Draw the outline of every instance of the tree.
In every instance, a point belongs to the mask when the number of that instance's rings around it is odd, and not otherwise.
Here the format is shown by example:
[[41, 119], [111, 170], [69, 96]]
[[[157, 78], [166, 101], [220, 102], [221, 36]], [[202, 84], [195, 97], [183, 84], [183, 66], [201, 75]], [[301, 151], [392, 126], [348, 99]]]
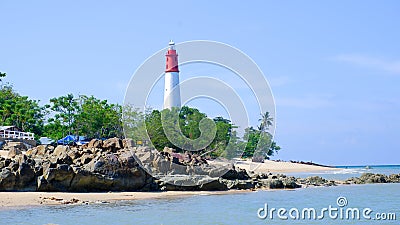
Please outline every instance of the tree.
[[[146, 127], [149, 137], [155, 148], [161, 150], [165, 147], [170, 147], [174, 148], [178, 151], [193, 150], [201, 149], [199, 153], [211, 155], [213, 157], [228, 157], [237, 157], [239, 139], [236, 135], [236, 132], [232, 132], [233, 126], [230, 121], [221, 117], [217, 117], [212, 120], [208, 118], [206, 114], [202, 113], [197, 109], [185, 106], [180, 108], [165, 109], [161, 111], [155, 110], [145, 116], [145, 121]], [[173, 144], [168, 138], [168, 137], [173, 138]]]
[[260, 126], [259, 124], [258, 128], [260, 131], [265, 131], [269, 129], [269, 126], [272, 126], [273, 119], [274, 118], [270, 117], [270, 113], [268, 112], [263, 113], [265, 114], [261, 114], [261, 118], [259, 119], [260, 123]]
[[[63, 128], [65, 127], [68, 132], [68, 134], [72, 134], [73, 124], [75, 115], [79, 109], [78, 107], [79, 107], [77, 100], [74, 98], [73, 94], [68, 94], [68, 95], [50, 99], [51, 106], [46, 106], [49, 108], [54, 112], [55, 112], [54, 119], [58, 121], [57, 123], [61, 124]], [[52, 120], [48, 121], [51, 122]]]
[[152, 143], [155, 148], [161, 151], [164, 147], [174, 147], [176, 146], [172, 145], [166, 136], [164, 132], [161, 120], [161, 112], [157, 110], [153, 110], [153, 111], [145, 116], [145, 123], [147, 132], [150, 139]]
[[74, 118], [74, 122], [73, 126], [75, 133], [90, 138], [100, 138], [121, 137], [123, 136], [122, 121], [122, 106], [115, 104], [109, 104], [106, 100], [102, 100], [98, 99], [93, 96], [88, 97], [83, 95], [79, 98], [80, 105]]
[[3, 80], [1, 78], [6, 76], [6, 73], [0, 72], [0, 82]]
[[66, 133], [73, 134], [90, 138], [100, 138], [121, 137], [123, 136], [122, 125], [122, 106], [115, 104], [110, 104], [105, 100], [101, 100], [91, 96], [90, 97], [83, 95], [79, 96], [79, 98], [75, 98], [71, 93], [67, 95], [56, 98], [52, 98], [50, 101], [52, 105], [47, 107], [55, 114], [54, 117], [48, 119], [48, 122], [45, 126], [46, 135], [50, 137], [58, 139], [63, 137]]
[[146, 130], [146, 125], [145, 120], [146, 114], [140, 111], [140, 109], [135, 107], [131, 105], [127, 105], [123, 106], [123, 115], [122, 120], [124, 128], [124, 134], [126, 138], [130, 138], [135, 142], [139, 141], [148, 140], [148, 136]]
[[39, 106], [39, 101], [29, 99], [27, 96], [22, 96], [17, 93], [13, 90], [12, 86], [7, 84], [1, 87], [0, 92], [0, 125], [10, 125], [15, 126], [23, 131], [35, 133], [37, 135], [41, 135], [43, 130], [43, 121], [45, 114], [44, 108]]
[[260, 123], [257, 130], [252, 127], [246, 129], [245, 131], [244, 140], [248, 140], [244, 148], [244, 152], [242, 156], [243, 158], [254, 157], [261, 157], [267, 159], [272, 156], [281, 149], [272, 139], [272, 135], [268, 132], [268, 128], [272, 125], [273, 118], [271, 118], [269, 112], [267, 112], [261, 115], [261, 119], [259, 119]]

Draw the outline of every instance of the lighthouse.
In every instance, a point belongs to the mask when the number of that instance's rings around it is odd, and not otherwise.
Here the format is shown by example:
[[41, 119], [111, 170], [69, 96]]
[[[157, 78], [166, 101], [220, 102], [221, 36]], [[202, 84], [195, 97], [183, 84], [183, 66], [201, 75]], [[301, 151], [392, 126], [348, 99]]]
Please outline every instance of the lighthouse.
[[181, 102], [179, 84], [179, 77], [178, 60], [178, 56], [175, 49], [175, 44], [172, 40], [169, 42], [169, 46], [166, 55], [166, 60], [165, 81], [164, 104], [164, 109], [170, 109], [173, 107], [181, 107]]

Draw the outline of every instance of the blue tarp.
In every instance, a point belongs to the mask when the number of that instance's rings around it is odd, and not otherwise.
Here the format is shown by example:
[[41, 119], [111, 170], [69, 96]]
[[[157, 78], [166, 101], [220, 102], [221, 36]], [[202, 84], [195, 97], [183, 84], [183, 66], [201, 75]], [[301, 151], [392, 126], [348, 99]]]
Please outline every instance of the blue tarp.
[[58, 144], [70, 144], [75, 143], [79, 145], [85, 144], [88, 143], [88, 142], [84, 136], [67, 135], [67, 136], [63, 138], [58, 140], [57, 143]]
[[70, 144], [76, 142], [74, 141], [78, 141], [77, 140], [76, 136], [72, 135], [67, 135], [67, 136], [63, 138], [58, 140], [57, 143], [58, 144]]

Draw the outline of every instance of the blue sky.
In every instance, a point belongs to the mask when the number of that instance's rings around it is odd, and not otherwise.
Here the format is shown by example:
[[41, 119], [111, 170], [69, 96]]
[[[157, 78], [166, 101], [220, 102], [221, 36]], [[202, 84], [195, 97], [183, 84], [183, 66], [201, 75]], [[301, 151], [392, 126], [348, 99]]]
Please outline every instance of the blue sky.
[[0, 40], [0, 70], [8, 74], [7, 81], [12, 82], [17, 91], [45, 103], [52, 97], [70, 93], [91, 95], [122, 104], [126, 87], [134, 71], [147, 58], [157, 51], [165, 47], [170, 39], [180, 42], [194, 40], [214, 40], [229, 44], [243, 51], [257, 63], [270, 83], [275, 97], [277, 112], [276, 140], [283, 150], [274, 158], [304, 160], [335, 165], [376, 164], [399, 164], [400, 92], [400, 28], [400, 1], [348, 1], [259, 1], [250, 4], [239, 1], [167, 1], [160, 2], [103, 1], [1, 1]]

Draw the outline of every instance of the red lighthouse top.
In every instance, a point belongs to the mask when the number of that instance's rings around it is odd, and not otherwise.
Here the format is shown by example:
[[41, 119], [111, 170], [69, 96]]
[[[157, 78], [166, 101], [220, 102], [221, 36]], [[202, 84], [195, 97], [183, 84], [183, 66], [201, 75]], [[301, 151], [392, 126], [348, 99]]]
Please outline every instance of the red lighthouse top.
[[165, 72], [179, 72], [178, 65], [178, 56], [176, 53], [175, 47], [175, 43], [171, 40], [169, 43], [169, 47], [167, 52], [166, 55], [166, 68]]

